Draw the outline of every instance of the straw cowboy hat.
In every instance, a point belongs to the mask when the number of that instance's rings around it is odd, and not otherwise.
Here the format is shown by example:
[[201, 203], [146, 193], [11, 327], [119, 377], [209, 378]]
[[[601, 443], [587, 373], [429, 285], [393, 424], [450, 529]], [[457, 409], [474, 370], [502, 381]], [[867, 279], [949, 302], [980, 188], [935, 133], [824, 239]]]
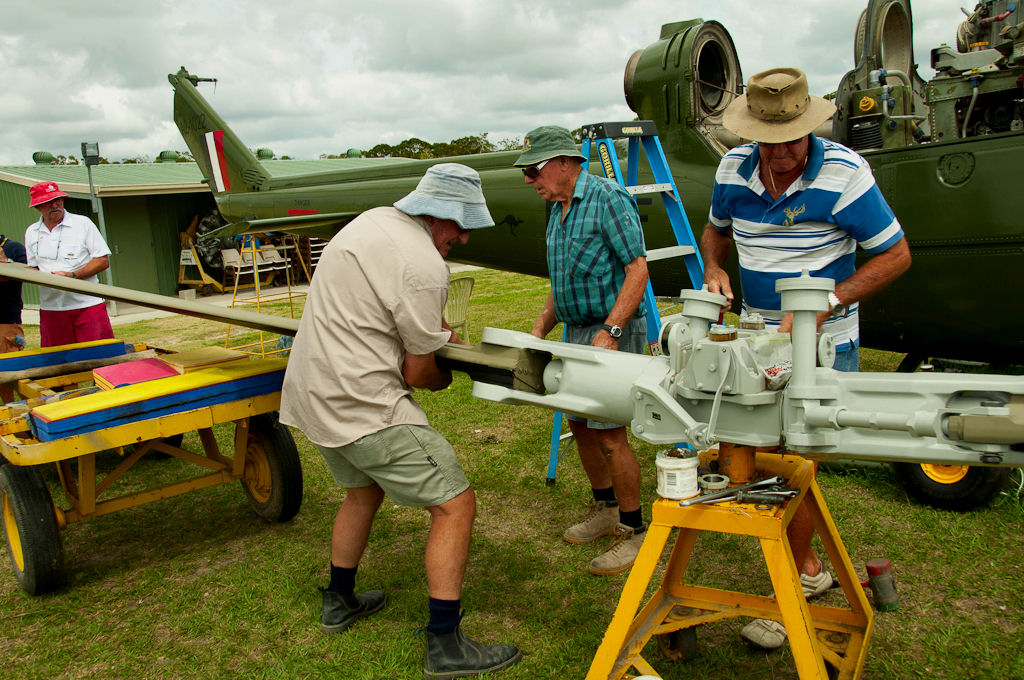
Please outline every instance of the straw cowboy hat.
[[771, 144], [793, 141], [806, 135], [833, 116], [836, 110], [832, 103], [822, 98], [809, 95], [806, 76], [801, 70], [793, 68], [775, 68], [755, 74], [749, 80], [745, 94], [738, 97], [728, 106], [723, 116], [723, 123], [726, 128], [745, 139]]

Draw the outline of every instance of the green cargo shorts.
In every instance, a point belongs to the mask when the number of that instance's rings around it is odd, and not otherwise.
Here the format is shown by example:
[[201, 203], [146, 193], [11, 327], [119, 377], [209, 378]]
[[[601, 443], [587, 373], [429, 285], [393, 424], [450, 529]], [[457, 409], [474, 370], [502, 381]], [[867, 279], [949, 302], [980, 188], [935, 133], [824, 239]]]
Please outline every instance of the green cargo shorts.
[[464, 492], [470, 485], [463, 471], [453, 448], [441, 434], [431, 427], [416, 425], [396, 425], [365, 436], [345, 446], [330, 448], [317, 445], [335, 481], [345, 488], [357, 488], [378, 484], [396, 504], [414, 507], [439, 506]]

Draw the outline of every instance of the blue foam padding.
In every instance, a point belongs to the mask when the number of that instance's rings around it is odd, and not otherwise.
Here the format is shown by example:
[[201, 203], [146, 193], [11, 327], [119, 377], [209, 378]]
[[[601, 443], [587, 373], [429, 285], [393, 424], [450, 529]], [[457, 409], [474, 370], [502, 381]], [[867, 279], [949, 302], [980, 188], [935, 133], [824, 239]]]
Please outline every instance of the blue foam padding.
[[128, 350], [125, 343], [120, 342], [84, 347], [74, 347], [63, 350], [43, 353], [21, 353], [17, 356], [13, 356], [0, 359], [0, 371], [15, 371], [86, 360], [108, 358], [127, 354]]
[[94, 412], [50, 422], [46, 422], [36, 417], [30, 418], [33, 435], [40, 441], [50, 441], [194, 409], [280, 391], [283, 382], [284, 370], [238, 379], [141, 401], [112, 409]]

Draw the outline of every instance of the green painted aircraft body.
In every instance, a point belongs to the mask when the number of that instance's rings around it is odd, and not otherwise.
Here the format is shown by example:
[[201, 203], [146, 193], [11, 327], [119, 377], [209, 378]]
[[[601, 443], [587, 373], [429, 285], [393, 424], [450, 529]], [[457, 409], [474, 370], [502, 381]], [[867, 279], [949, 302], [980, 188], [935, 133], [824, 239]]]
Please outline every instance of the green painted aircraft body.
[[[912, 18], [909, 0], [870, 0], [857, 27], [855, 63], [834, 94], [839, 113], [820, 133], [855, 149], [870, 162], [880, 187], [905, 230], [914, 258], [911, 269], [888, 289], [862, 306], [863, 345], [910, 353], [911, 364], [928, 357], [972, 359], [996, 363], [1018, 363], [1024, 339], [1021, 255], [1024, 248], [1024, 223], [1017, 195], [1024, 184], [1024, 115], [1021, 98], [1024, 69], [1024, 11], [1004, 0], [985, 0], [965, 24], [963, 49], [933, 49], [932, 62], [939, 74], [927, 83], [918, 76], [912, 50]], [[220, 210], [234, 231], [292, 231], [329, 238], [362, 210], [391, 203], [412, 190], [425, 169], [436, 162], [457, 161], [478, 169], [496, 228], [476, 233], [467, 245], [451, 251], [453, 260], [546, 277], [544, 234], [549, 208], [512, 165], [518, 151], [426, 160], [400, 160], [361, 168], [272, 178], [195, 88], [199, 79], [183, 70], [168, 77], [175, 90], [174, 120], [212, 187]], [[744, 84], [732, 38], [720, 23], [696, 19], [664, 25], [657, 41], [629, 57], [625, 75], [626, 100], [639, 119], [654, 121], [690, 222], [698, 236], [707, 219], [715, 170], [723, 153], [742, 141], [721, 127], [721, 114]], [[675, 244], [660, 200], [638, 199], [649, 250]], [[681, 261], [665, 260], [650, 265], [656, 294], [673, 295], [690, 284]]]

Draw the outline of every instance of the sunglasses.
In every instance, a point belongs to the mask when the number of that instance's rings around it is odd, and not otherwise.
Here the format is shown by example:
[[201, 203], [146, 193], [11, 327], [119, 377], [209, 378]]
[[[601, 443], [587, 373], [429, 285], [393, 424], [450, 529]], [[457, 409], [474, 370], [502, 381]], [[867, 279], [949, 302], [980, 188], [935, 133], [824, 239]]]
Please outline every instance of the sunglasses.
[[534, 181], [539, 176], [541, 171], [550, 159], [528, 167], [522, 168], [522, 171], [525, 177]]

